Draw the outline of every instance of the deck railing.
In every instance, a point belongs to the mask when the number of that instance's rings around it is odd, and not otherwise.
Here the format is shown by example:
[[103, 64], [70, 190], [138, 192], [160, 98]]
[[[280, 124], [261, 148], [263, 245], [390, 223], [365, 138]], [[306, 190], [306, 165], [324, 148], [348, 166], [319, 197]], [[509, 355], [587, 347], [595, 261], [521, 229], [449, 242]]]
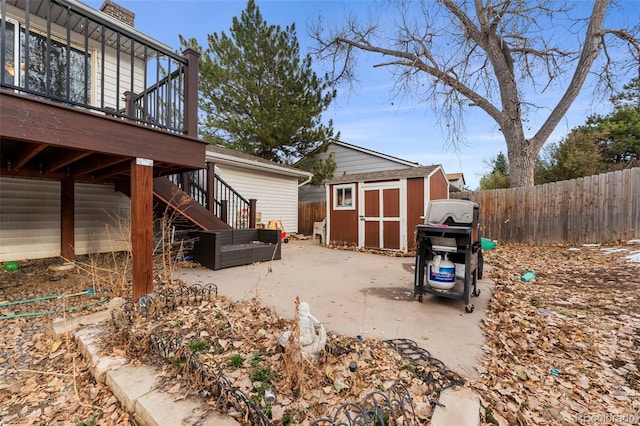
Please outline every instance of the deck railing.
[[207, 163], [208, 167], [200, 170], [170, 175], [169, 179], [200, 204], [205, 207], [223, 221], [234, 228], [253, 228], [256, 224], [256, 200], [245, 198], [220, 177], [215, 171], [214, 163]]
[[197, 135], [197, 116], [198, 54], [191, 50], [184, 51], [184, 57], [176, 54], [168, 47], [98, 11], [78, 2], [65, 0], [0, 0], [0, 86], [5, 89], [91, 110], [181, 134]]

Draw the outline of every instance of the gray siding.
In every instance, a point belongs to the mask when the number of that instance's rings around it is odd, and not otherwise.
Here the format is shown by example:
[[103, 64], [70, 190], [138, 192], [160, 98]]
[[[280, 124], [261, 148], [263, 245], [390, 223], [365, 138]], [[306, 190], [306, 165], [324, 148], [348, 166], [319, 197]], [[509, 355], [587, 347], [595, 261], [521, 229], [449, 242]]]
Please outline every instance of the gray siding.
[[337, 177], [346, 174], [369, 172], [397, 169], [403, 169], [409, 167], [394, 161], [376, 156], [371, 154], [335, 144], [331, 144], [326, 151], [317, 155], [317, 158], [326, 160], [333, 152], [337, 167], [333, 177]]
[[[335, 178], [347, 174], [364, 173], [380, 171], [403, 169], [413, 167], [393, 160], [344, 146], [331, 143], [326, 151], [315, 155], [314, 158], [325, 160], [333, 154], [336, 164], [336, 170], [333, 177]], [[299, 201], [325, 201], [326, 194], [324, 185], [318, 186], [307, 185], [300, 188], [299, 193]]]
[[324, 201], [326, 197], [326, 189], [324, 185], [312, 185], [308, 184], [299, 188], [299, 202], [310, 201]]

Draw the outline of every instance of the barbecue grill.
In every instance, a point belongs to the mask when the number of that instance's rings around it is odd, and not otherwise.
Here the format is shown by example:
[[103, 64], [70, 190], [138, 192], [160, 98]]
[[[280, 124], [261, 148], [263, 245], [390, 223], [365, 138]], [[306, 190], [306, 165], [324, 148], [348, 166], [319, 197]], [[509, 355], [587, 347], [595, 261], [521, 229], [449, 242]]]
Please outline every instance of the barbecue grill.
[[414, 296], [422, 303], [424, 293], [438, 296], [463, 300], [467, 314], [473, 312], [474, 307], [470, 302], [470, 296], [476, 297], [481, 293], [477, 288], [477, 279], [482, 277], [482, 256], [479, 223], [479, 204], [466, 200], [433, 200], [428, 203], [424, 223], [416, 227], [416, 256], [414, 290]]

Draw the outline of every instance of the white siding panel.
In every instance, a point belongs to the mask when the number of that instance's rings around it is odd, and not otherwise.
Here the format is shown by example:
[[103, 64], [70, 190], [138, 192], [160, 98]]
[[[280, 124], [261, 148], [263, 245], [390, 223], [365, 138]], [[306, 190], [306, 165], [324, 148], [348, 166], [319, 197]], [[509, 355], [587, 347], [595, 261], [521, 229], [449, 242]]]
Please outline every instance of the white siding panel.
[[298, 233], [298, 187], [297, 178], [252, 170], [252, 171], [227, 165], [217, 164], [221, 172], [221, 177], [232, 187], [245, 198], [257, 200], [257, 211], [262, 213], [262, 222], [266, 224], [269, 220], [280, 219], [287, 233]]
[[[55, 257], [60, 255], [60, 183], [53, 181], [26, 179], [0, 178], [0, 263], [5, 261]], [[112, 185], [92, 185], [77, 183], [75, 194], [75, 250], [77, 255], [127, 249], [129, 236], [126, 225], [121, 227], [119, 222], [128, 224], [129, 208], [129, 199], [121, 193], [115, 192]]]
[[60, 250], [60, 182], [22, 179], [0, 178], [0, 261], [19, 260], [59, 256]]
[[77, 183], [75, 187], [75, 239], [76, 243], [75, 250], [77, 255], [127, 250], [129, 246], [129, 223], [130, 205], [129, 198], [123, 194], [115, 191], [112, 185], [94, 185]]

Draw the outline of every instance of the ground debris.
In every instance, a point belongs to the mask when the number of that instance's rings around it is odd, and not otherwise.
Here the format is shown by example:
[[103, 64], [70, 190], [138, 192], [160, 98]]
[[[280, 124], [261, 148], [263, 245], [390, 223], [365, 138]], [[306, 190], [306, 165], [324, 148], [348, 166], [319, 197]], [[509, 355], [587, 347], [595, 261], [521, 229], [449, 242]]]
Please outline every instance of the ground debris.
[[[640, 389], [637, 372], [640, 361], [640, 265], [626, 261], [619, 251], [600, 246], [569, 250], [566, 246], [539, 247], [501, 244], [495, 249], [484, 253], [485, 261], [492, 266], [491, 277], [496, 283], [487, 317], [484, 321], [487, 340], [484, 359], [479, 369], [483, 378], [472, 385], [482, 394], [488, 415], [484, 416], [484, 422], [498, 424], [497, 417], [525, 424], [589, 424], [590, 419], [604, 419], [601, 423], [636, 424], [640, 419]], [[534, 271], [537, 279], [526, 283], [519, 278], [527, 271]]]
[[[171, 394], [178, 393], [196, 398], [208, 396], [209, 377], [214, 381], [219, 374], [234, 387], [245, 394], [274, 421], [285, 415], [299, 422], [308, 422], [330, 416], [336, 408], [347, 402], [360, 403], [372, 392], [386, 392], [395, 382], [401, 382], [410, 391], [414, 404], [420, 404], [422, 417], [431, 413], [423, 408], [428, 405], [431, 386], [438, 375], [437, 366], [409, 366], [405, 360], [385, 342], [377, 339], [361, 339], [329, 333], [327, 348], [316, 362], [292, 354], [278, 342], [283, 331], [292, 329], [294, 322], [278, 316], [273, 308], [263, 306], [259, 299], [235, 302], [222, 295], [197, 306], [179, 307], [153, 319], [140, 316], [122, 335], [124, 340], [110, 339], [106, 352], [124, 348], [129, 357], [163, 368], [162, 389]], [[167, 368], [167, 360], [149, 348], [148, 343], [158, 341], [159, 336], [163, 341], [163, 349], [172, 344], [168, 361], [175, 368]], [[276, 391], [277, 399], [272, 405], [264, 401], [267, 388]], [[199, 370], [194, 371], [192, 357], [197, 357]]]

